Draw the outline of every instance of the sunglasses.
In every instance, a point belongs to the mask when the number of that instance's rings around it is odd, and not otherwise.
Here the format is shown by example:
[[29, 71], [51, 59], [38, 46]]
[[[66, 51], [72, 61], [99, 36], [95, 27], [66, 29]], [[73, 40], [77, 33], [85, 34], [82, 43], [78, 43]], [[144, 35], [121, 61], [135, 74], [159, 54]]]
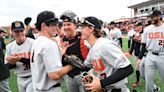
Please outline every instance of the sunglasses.
[[81, 24], [86, 24], [94, 27], [96, 26], [92, 23], [84, 19], [82, 19], [81, 22]]

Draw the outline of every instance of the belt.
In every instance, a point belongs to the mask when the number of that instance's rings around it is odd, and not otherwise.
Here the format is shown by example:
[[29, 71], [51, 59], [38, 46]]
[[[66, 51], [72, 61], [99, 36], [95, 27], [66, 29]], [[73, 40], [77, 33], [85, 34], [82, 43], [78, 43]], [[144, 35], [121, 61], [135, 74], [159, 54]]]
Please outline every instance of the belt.
[[110, 91], [112, 92], [121, 92], [121, 88], [117, 89], [115, 88]]
[[153, 52], [149, 51], [148, 53], [158, 56], [159, 55], [164, 55], [164, 52]]
[[152, 54], [157, 55], [159, 55], [159, 53], [153, 52], [152, 53]]
[[28, 78], [32, 76], [30, 74], [29, 76], [21, 77], [22, 78]]
[[60, 87], [61, 85], [62, 84], [58, 83], [52, 86], [53, 87]]

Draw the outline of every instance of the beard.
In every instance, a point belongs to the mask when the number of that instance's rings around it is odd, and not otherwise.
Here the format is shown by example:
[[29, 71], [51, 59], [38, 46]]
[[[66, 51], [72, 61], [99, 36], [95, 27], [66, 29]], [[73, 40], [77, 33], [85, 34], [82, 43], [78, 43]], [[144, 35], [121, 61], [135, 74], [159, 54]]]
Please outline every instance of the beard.
[[152, 23], [153, 24], [155, 25], [158, 24], [159, 20], [153, 20]]

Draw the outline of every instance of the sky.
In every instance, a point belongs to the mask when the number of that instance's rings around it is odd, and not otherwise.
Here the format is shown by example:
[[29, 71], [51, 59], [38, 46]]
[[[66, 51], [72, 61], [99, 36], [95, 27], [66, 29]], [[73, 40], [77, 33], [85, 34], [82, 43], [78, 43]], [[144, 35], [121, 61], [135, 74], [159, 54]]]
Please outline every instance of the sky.
[[0, 7], [0, 26], [7, 26], [11, 25], [12, 22], [17, 20], [22, 21], [27, 17], [32, 17], [32, 24], [36, 22], [36, 18], [39, 13], [45, 10], [49, 10], [52, 11], [59, 17], [64, 11], [69, 10], [73, 11], [74, 12], [80, 17], [93, 16], [97, 17], [106, 22], [109, 22], [116, 19], [123, 18], [127, 17], [125, 18], [131, 17], [131, 10], [128, 8], [126, 8], [130, 5], [132, 5], [143, 2], [148, 0], [1, 0]]

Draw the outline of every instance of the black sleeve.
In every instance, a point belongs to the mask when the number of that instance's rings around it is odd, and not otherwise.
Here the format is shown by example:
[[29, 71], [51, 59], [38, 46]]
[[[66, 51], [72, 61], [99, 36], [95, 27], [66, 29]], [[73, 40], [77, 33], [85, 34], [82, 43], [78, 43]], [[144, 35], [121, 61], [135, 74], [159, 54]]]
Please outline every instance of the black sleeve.
[[118, 69], [116, 72], [115, 72], [110, 76], [104, 79], [100, 80], [102, 88], [104, 88], [109, 85], [117, 82], [127, 77], [131, 74], [132, 74], [134, 70], [133, 69], [132, 65], [131, 64], [127, 66], [128, 67]]
[[21, 58], [19, 62], [22, 62], [24, 64], [30, 65], [30, 59], [25, 58]]
[[130, 48], [131, 40], [129, 38], [128, 43], [128, 48]]
[[120, 43], [121, 49], [122, 47], [122, 38], [118, 38]]
[[9, 63], [5, 64], [8, 68], [9, 69], [15, 69], [16, 68], [16, 64], [12, 64]]
[[135, 43], [135, 42], [132, 38], [132, 43], [130, 48], [129, 53], [132, 54], [134, 49]]
[[2, 41], [2, 48], [5, 49], [6, 49], [6, 45], [4, 41], [4, 38]]
[[26, 35], [26, 37], [28, 37], [34, 39], [36, 38], [34, 36], [31, 29], [29, 30], [28, 31]]
[[141, 58], [143, 57], [145, 52], [146, 52], [146, 45], [147, 44], [143, 43], [142, 42], [141, 47], [142, 45], [141, 50], [138, 57], [139, 59], [143, 59]]

